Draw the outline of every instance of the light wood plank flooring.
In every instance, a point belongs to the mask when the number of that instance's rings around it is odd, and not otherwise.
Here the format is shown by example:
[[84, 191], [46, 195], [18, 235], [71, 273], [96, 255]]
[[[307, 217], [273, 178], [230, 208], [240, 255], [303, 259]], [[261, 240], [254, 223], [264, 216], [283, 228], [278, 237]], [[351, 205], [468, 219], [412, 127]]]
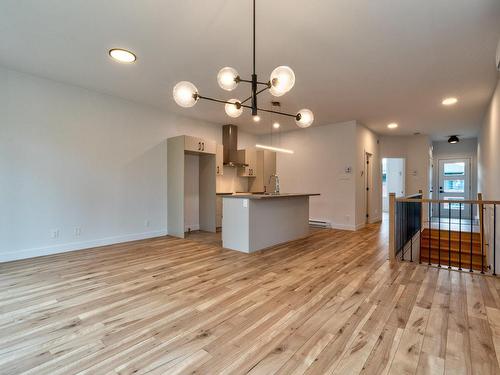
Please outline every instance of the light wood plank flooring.
[[8, 263], [0, 264], [0, 374], [130, 374], [134, 373], [259, 374], [500, 374], [500, 281], [494, 278], [406, 263], [390, 264], [386, 259], [386, 232], [378, 224], [357, 232], [317, 230], [307, 238], [251, 255], [225, 250], [212, 244], [167, 237]]

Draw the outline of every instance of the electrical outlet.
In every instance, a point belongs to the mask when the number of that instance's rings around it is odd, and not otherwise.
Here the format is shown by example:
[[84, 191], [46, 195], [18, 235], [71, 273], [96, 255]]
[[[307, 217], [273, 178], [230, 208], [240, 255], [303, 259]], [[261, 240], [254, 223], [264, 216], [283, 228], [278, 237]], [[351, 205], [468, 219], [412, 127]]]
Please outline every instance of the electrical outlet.
[[50, 233], [50, 237], [54, 239], [59, 238], [59, 235], [60, 233], [59, 229], [52, 229]]
[[147, 218], [144, 222], [144, 226], [147, 228], [150, 227], [150, 220], [148, 219]]
[[81, 227], [75, 227], [74, 232], [75, 237], [80, 237], [81, 233]]

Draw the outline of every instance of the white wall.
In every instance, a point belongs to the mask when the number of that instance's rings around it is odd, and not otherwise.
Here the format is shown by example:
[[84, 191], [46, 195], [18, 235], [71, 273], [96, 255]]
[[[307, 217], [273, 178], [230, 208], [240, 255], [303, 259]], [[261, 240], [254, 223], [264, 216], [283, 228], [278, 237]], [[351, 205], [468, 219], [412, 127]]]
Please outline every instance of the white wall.
[[[222, 143], [221, 126], [168, 113], [139, 104], [80, 88], [0, 68], [0, 261], [22, 258], [166, 234], [166, 138], [186, 133]], [[257, 138], [240, 131], [240, 147], [254, 145]], [[59, 229], [59, 236], [51, 239], [51, 233]], [[75, 235], [76, 227], [81, 228], [81, 235]]]
[[[280, 139], [280, 143], [274, 145], [294, 150], [294, 154], [277, 153], [277, 172], [280, 178], [281, 192], [296, 192], [318, 193], [322, 195], [310, 199], [310, 219], [330, 221], [333, 227], [343, 229], [355, 229], [355, 179], [354, 174], [356, 150], [356, 123], [353, 121], [344, 123], [308, 128], [282, 133]], [[271, 137], [263, 137], [259, 142], [270, 145]], [[346, 173], [346, 168], [351, 168], [351, 173]]]
[[[478, 140], [478, 191], [482, 192], [484, 199], [491, 200], [500, 200], [500, 149], [499, 145], [500, 135], [500, 80], [498, 80], [496, 88], [484, 118]], [[492, 242], [493, 224], [493, 210], [491, 205], [487, 205], [485, 215], [485, 226], [486, 236], [489, 242]], [[496, 244], [497, 254], [496, 261], [496, 272], [499, 273], [500, 267], [500, 234], [500, 220], [497, 220], [497, 232]], [[490, 244], [488, 258], [491, 264], [493, 257], [492, 254], [493, 246]], [[497, 214], [500, 213], [500, 207], [497, 207]]]
[[424, 193], [424, 197], [428, 197], [430, 188], [429, 170], [430, 166], [430, 153], [431, 143], [429, 138], [423, 134], [416, 136], [386, 136], [380, 137], [380, 158], [405, 158], [405, 168], [406, 172], [405, 181], [405, 195], [417, 194], [421, 189]]
[[367, 195], [365, 174], [366, 176], [366, 153], [371, 154], [371, 185], [368, 200], [369, 213], [368, 221], [371, 223], [381, 220], [381, 202], [382, 198], [381, 171], [381, 161], [380, 157], [378, 136], [370, 130], [361, 124], [356, 124], [356, 141], [357, 149], [355, 175], [357, 179], [356, 184], [356, 227], [360, 229], [366, 222], [366, 197]]
[[436, 192], [435, 196], [437, 200], [437, 192], [439, 191], [439, 159], [469, 158], [471, 161], [471, 167], [470, 171], [471, 175], [471, 194], [470, 199], [477, 199], [477, 150], [478, 138], [472, 138], [470, 139], [461, 139], [459, 143], [455, 144], [451, 144], [446, 141], [434, 142], [432, 143], [433, 149], [433, 158], [435, 167], [433, 171], [434, 174], [433, 179], [433, 191]]
[[395, 193], [397, 198], [405, 195], [405, 158], [386, 158], [386, 191], [384, 196], [383, 194], [383, 211], [388, 213], [389, 209], [389, 193]]
[[485, 199], [494, 200], [500, 200], [500, 149], [499, 145], [500, 137], [500, 80], [499, 80], [490, 104], [483, 121], [478, 141], [478, 191], [482, 192]]
[[[283, 133], [279, 136], [280, 142], [272, 145], [294, 150], [294, 154], [277, 153], [277, 172], [280, 177], [281, 192], [304, 192], [321, 193], [320, 197], [310, 197], [310, 219], [329, 221], [334, 228], [353, 230], [363, 225], [366, 219], [364, 208], [365, 200], [364, 177], [361, 173], [364, 169], [364, 151], [374, 153], [374, 158], [378, 159], [377, 141], [375, 135], [367, 129], [353, 121], [343, 123], [300, 129]], [[380, 214], [380, 200], [381, 193], [374, 193], [378, 196], [374, 200], [373, 210]], [[380, 181], [380, 168], [374, 168], [374, 181]], [[271, 137], [265, 136], [260, 139], [261, 143], [271, 145]], [[350, 168], [350, 172], [345, 171]]]

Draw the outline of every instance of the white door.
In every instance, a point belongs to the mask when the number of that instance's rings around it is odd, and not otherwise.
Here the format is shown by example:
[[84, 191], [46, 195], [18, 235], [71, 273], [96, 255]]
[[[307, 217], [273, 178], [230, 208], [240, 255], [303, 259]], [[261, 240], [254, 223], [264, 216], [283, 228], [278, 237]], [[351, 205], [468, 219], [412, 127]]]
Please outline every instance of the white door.
[[[440, 159], [439, 162], [438, 192], [440, 200], [466, 200], [470, 198], [470, 159]], [[470, 209], [468, 205], [456, 203], [446, 204], [441, 204], [441, 218], [460, 218], [460, 207], [461, 209], [461, 217], [469, 219], [470, 217]], [[438, 212], [434, 212], [434, 216], [438, 214]]]
[[405, 158], [384, 158], [382, 161], [382, 178], [383, 208], [384, 212], [388, 212], [389, 206], [389, 202], [388, 197], [389, 193], [395, 193], [396, 197], [405, 197]]

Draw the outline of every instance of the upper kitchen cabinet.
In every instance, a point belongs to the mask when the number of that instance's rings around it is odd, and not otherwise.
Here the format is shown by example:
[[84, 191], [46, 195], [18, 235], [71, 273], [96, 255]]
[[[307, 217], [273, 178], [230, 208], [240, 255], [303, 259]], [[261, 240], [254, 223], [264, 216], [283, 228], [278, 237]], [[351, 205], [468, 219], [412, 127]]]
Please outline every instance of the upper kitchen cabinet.
[[216, 175], [223, 175], [223, 146], [218, 144], [217, 146], [216, 144]]
[[249, 180], [249, 192], [271, 192], [275, 191], [275, 179], [271, 179], [272, 175], [276, 174], [276, 153], [271, 151], [265, 150], [257, 150], [256, 153], [256, 178]]
[[257, 174], [256, 166], [257, 162], [257, 152], [255, 148], [249, 148], [242, 150], [238, 150], [238, 156], [239, 162], [247, 165], [238, 168], [238, 172], [239, 176], [246, 177], [255, 177]]
[[208, 141], [200, 138], [189, 136], [184, 136], [184, 150], [189, 152], [209, 154], [216, 154], [216, 142], [212, 141]]

